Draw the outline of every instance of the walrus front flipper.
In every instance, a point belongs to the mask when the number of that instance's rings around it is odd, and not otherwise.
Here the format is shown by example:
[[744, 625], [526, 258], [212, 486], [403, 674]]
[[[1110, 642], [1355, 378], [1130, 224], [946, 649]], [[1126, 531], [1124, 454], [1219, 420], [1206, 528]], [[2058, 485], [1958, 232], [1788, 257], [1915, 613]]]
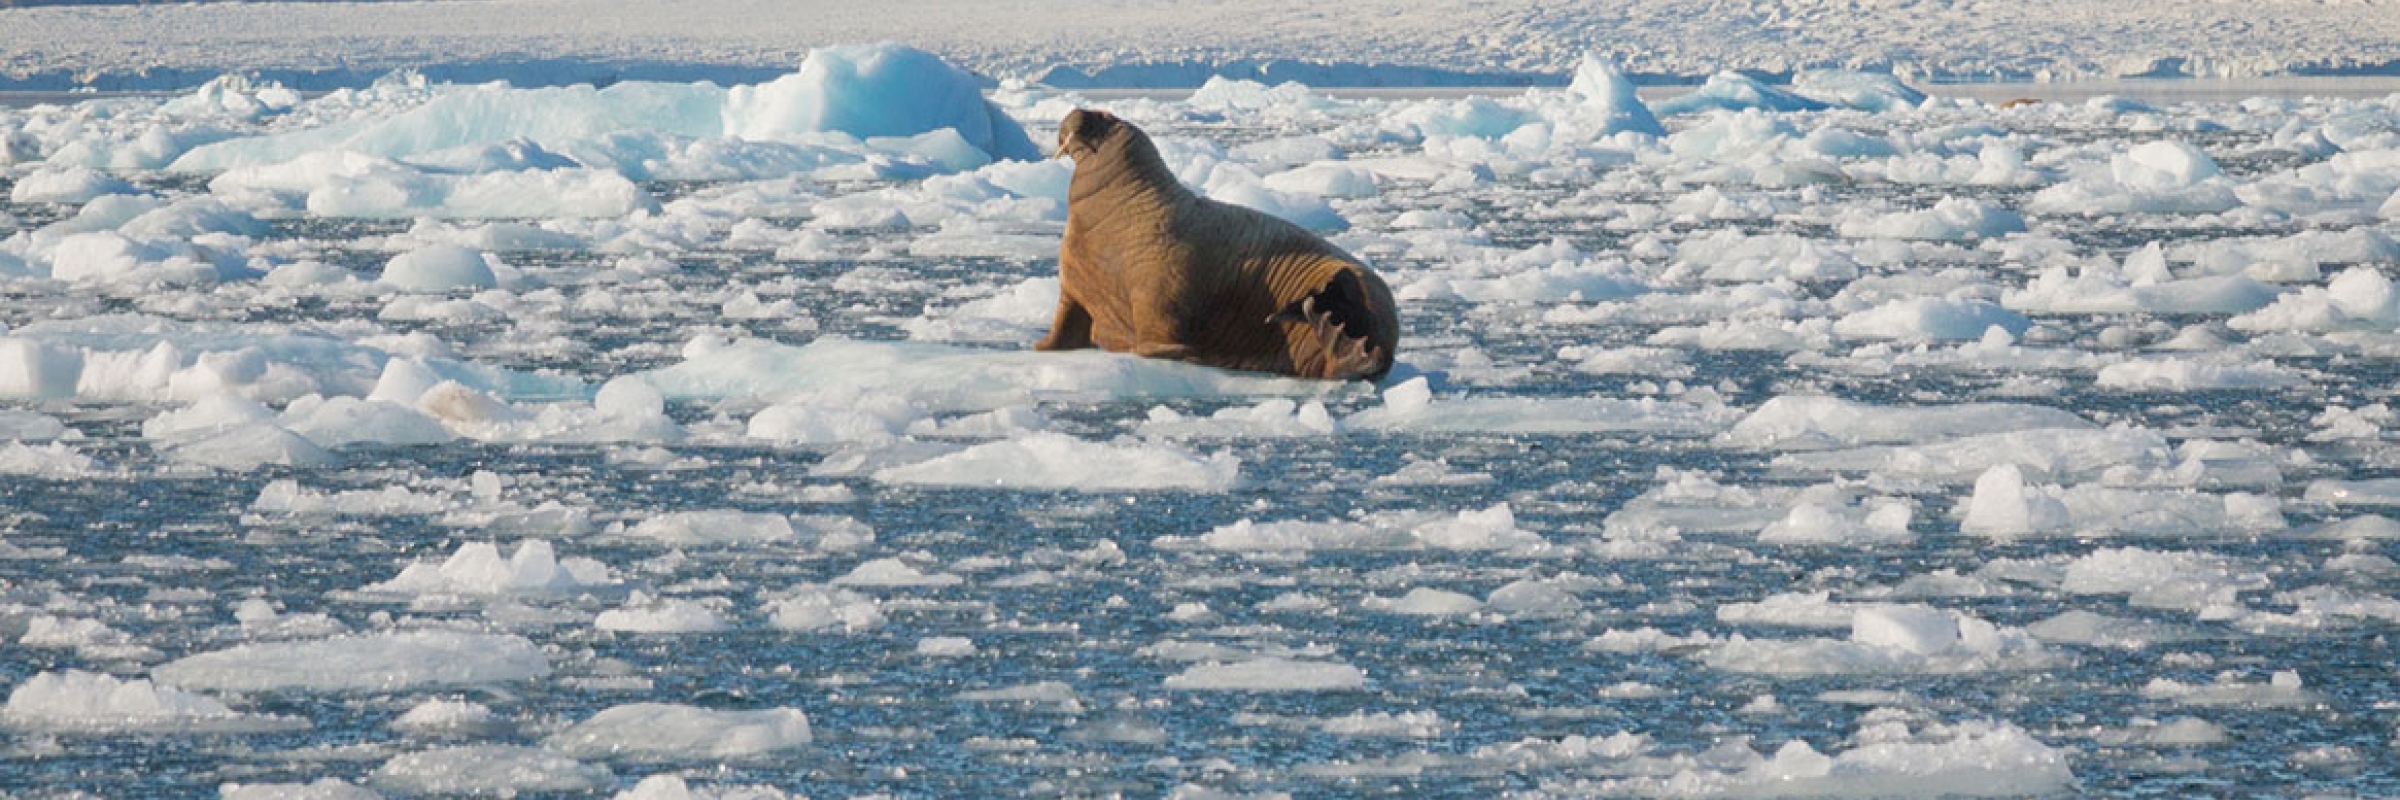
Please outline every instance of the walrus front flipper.
[[1322, 370], [1316, 377], [1341, 380], [1371, 378], [1382, 372], [1380, 353], [1368, 342], [1370, 315], [1365, 305], [1364, 293], [1356, 273], [1345, 271], [1337, 272], [1323, 287], [1293, 302], [1265, 320], [1268, 324], [1295, 323], [1307, 326], [1306, 341], [1322, 355]]
[[1063, 294], [1054, 317], [1051, 332], [1035, 344], [1034, 349], [1040, 351], [1071, 350], [1095, 347], [1091, 332], [1093, 321], [1089, 311], [1078, 302]]

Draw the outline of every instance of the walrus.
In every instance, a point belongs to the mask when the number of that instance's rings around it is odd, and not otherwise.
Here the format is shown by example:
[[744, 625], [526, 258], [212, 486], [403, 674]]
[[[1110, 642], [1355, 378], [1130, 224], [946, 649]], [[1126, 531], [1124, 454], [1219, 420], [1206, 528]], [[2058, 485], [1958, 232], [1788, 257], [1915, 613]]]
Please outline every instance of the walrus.
[[1400, 329], [1390, 288], [1374, 271], [1336, 246], [1282, 218], [1199, 196], [1176, 180], [1144, 132], [1107, 112], [1078, 109], [1067, 114], [1058, 127], [1058, 154], [1074, 159], [1066, 227], [1060, 250], [1060, 300], [1050, 332], [1034, 346], [1038, 350], [1101, 349], [1230, 369], [1321, 379], [1380, 379], [1392, 366]]

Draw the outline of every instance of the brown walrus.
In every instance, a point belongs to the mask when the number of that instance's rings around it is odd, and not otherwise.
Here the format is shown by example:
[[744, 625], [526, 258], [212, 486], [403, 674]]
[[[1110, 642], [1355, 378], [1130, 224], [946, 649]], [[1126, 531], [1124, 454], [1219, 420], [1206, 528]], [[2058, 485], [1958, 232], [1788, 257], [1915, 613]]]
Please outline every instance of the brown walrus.
[[1180, 183], [1164, 163], [1150, 139], [1135, 126], [1105, 112], [1078, 109], [1067, 115], [1058, 128], [1058, 153], [1074, 159], [1067, 223], [1060, 254], [1061, 298], [1050, 334], [1035, 345], [1036, 350], [1102, 349], [1231, 369], [1328, 379], [1378, 379], [1390, 371], [1400, 330], [1388, 285], [1357, 259], [1295, 224], [1261, 212], [1200, 197]]

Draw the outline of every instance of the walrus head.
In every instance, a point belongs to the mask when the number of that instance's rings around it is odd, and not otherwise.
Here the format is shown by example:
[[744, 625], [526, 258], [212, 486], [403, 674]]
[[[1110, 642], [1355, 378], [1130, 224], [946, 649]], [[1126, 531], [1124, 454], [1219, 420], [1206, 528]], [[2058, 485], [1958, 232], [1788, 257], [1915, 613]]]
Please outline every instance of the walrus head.
[[1098, 151], [1107, 140], [1122, 129], [1130, 129], [1119, 118], [1107, 112], [1087, 109], [1076, 109], [1068, 113], [1058, 127], [1057, 154], [1082, 161]]

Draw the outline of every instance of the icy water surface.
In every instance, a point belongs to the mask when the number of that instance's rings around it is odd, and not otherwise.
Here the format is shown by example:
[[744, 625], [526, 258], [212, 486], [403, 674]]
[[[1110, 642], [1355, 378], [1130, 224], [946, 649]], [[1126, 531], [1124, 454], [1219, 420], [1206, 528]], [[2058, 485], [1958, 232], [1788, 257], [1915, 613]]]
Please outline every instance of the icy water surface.
[[[2399, 793], [2394, 451], [2400, 111], [2389, 98], [2146, 106], [2128, 101], [1665, 114], [1665, 137], [1628, 132], [1573, 91], [1498, 100], [1323, 98], [1293, 87], [1218, 86], [1186, 101], [1113, 100], [1196, 186], [1305, 220], [1379, 267], [1403, 297], [1403, 366], [1382, 385], [1315, 386], [1096, 354], [1025, 354], [1049, 321], [1066, 163], [956, 164], [939, 144], [512, 130], [467, 121], [460, 150], [394, 151], [272, 175], [257, 158], [191, 168], [209, 142], [334, 125], [406, 124], [450, 88], [394, 84], [296, 105], [220, 89], [205, 113], [146, 98], [0, 112], [18, 148], [1, 172], [0, 339], [0, 611], [0, 792], [29, 797], [352, 796], [865, 796], [2383, 796]], [[1004, 91], [997, 101], [1039, 140], [1075, 98]], [[494, 196], [447, 181], [514, 182]]]

